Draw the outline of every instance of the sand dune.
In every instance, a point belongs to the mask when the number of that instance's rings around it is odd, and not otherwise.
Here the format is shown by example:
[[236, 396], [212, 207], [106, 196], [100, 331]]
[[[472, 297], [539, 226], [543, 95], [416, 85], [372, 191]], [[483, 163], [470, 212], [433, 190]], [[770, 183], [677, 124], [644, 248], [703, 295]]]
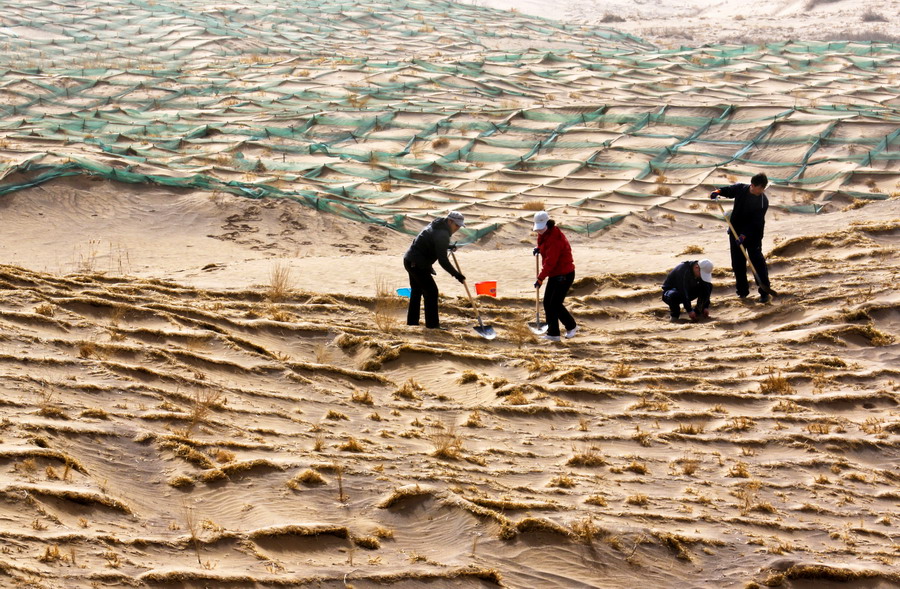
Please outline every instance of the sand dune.
[[[653, 9], [649, 4], [566, 4], [570, 25], [532, 18], [528, 11], [551, 11], [544, 2], [519, 3], [517, 14], [460, 4], [415, 2], [257, 3], [87, 3], [88, 11], [30, 1], [0, 9], [0, 32], [8, 46], [0, 89], [0, 212], [8, 229], [0, 234], [0, 494], [0, 587], [689, 587], [898, 588], [900, 326], [896, 47], [869, 43], [701, 44], [672, 52], [664, 38], [587, 27], [589, 11]], [[475, 310], [459, 284], [440, 269], [442, 333], [406, 326], [401, 255], [422, 225], [452, 208], [467, 214], [458, 259], [470, 282], [497, 281], [498, 297], [478, 297], [478, 311], [499, 336], [488, 342], [475, 331]], [[722, 213], [706, 198], [710, 187], [742, 179], [760, 168], [773, 178], [765, 247], [778, 296], [770, 305], [734, 297]], [[577, 337], [557, 344], [537, 341], [526, 324], [535, 319], [531, 216], [542, 205], [560, 221], [574, 246], [577, 277], [568, 302], [581, 327]], [[700, 256], [715, 262], [712, 319], [671, 324], [658, 289], [669, 267]], [[728, 2], [702, 7], [656, 5], [658, 17], [689, 32], [696, 18], [740, 10]], [[757, 12], [784, 21], [802, 13], [796, 4], [760, 4]], [[814, 7], [821, 19], [851, 10], [844, 1]]]

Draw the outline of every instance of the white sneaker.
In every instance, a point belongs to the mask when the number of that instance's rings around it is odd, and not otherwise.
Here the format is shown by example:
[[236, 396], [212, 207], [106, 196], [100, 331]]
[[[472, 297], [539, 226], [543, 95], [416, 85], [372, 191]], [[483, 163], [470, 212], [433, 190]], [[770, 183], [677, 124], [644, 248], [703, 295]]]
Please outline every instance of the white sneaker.
[[578, 326], [577, 326], [570, 330], [567, 330], [565, 336], [568, 340], [574, 337], [578, 331]]
[[542, 336], [542, 339], [549, 341], [557, 342], [561, 341], [561, 340], [560, 336], [557, 336], [547, 335], [546, 334]]

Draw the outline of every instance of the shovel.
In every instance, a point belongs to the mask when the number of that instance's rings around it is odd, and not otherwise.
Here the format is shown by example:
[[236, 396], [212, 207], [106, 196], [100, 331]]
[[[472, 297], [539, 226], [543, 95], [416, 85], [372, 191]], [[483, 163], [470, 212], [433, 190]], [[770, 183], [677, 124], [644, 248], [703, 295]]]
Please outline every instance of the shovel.
[[[492, 340], [496, 337], [496, 333], [492, 327], [483, 324], [478, 307], [469, 290], [467, 283], [463, 281], [466, 293], [475, 311], [478, 322], [478, 326], [474, 326], [474, 330], [485, 339]], [[451, 252], [455, 266], [460, 274], [462, 273], [454, 252]]]
[[779, 294], [770, 287], [763, 285], [745, 247], [739, 240], [739, 235], [733, 226], [721, 203], [716, 199], [714, 199], [722, 212], [734, 239], [738, 242], [739, 247], [745, 257], [750, 269], [759, 288], [766, 292], [771, 296], [775, 298]]
[[[540, 287], [536, 287], [535, 302], [535, 308], [536, 318], [535, 322], [529, 322], [528, 326], [534, 334], [539, 335], [543, 334], [547, 331], [548, 327], [547, 323], [542, 323], [540, 319]], [[536, 254], [535, 258], [536, 264], [536, 277], [539, 276], [540, 270], [540, 263], [539, 258]]]

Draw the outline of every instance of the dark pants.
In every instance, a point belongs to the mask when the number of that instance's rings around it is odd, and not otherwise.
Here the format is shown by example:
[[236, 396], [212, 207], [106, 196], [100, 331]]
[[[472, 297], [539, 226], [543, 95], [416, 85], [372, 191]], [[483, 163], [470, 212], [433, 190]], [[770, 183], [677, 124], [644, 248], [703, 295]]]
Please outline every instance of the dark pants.
[[411, 292], [409, 302], [407, 317], [407, 325], [419, 325], [420, 315], [420, 307], [424, 298], [425, 320], [425, 327], [430, 328], [436, 328], [440, 327], [438, 311], [438, 288], [432, 274], [431, 268], [422, 269], [411, 265], [408, 261], [404, 259], [404, 266], [408, 273]]
[[[764, 294], [769, 286], [769, 281], [767, 265], [762, 252], [762, 244], [761, 239], [746, 238], [744, 244], [753, 267], [757, 272], [756, 280], [759, 294]], [[747, 261], [738, 243], [730, 233], [729, 236], [731, 260], [736, 282], [736, 294], [742, 298], [749, 294], [749, 287], [747, 275]]]
[[[669, 307], [671, 316], [677, 319], [680, 315], [683, 299], [682, 293], [677, 289], [663, 290], [662, 299]], [[701, 297], [704, 302], [696, 305], [692, 308], [698, 313], [702, 313], [704, 310], [709, 308], [709, 301], [713, 285], [709, 284], [707, 288], [707, 292], [705, 296]]]
[[546, 282], [543, 305], [548, 326], [547, 335], [552, 336], [560, 336], [559, 324], [560, 320], [567, 331], [576, 328], [575, 321], [564, 305], [564, 301], [574, 281], [575, 272], [564, 275], [549, 277]]

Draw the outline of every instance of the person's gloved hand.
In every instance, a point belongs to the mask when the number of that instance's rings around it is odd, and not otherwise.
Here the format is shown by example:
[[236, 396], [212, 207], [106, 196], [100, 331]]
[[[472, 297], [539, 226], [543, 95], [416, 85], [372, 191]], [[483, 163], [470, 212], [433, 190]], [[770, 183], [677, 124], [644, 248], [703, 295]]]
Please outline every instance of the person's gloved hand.
[[720, 195], [719, 189], [715, 189], [717, 190], [714, 190], [710, 193], [709, 198], [713, 200], [716, 200]]
[[689, 314], [689, 316], [691, 320], [695, 320], [697, 319], [697, 315], [696, 311], [691, 311]]
[[746, 239], [746, 237], [744, 234], [740, 234], [737, 240], [739, 244], [743, 245]]
[[538, 280], [534, 282], [534, 288], [540, 288], [542, 285], [542, 281]]
[[532, 254], [536, 256], [540, 254], [540, 248], [536, 247], [534, 247]]
[[459, 274], [455, 277], [460, 283], [464, 283], [466, 281], [466, 277], [464, 275], [460, 274]]
[[455, 243], [448, 245], [448, 251], [451, 252], [456, 252], [458, 248], [458, 245]]

